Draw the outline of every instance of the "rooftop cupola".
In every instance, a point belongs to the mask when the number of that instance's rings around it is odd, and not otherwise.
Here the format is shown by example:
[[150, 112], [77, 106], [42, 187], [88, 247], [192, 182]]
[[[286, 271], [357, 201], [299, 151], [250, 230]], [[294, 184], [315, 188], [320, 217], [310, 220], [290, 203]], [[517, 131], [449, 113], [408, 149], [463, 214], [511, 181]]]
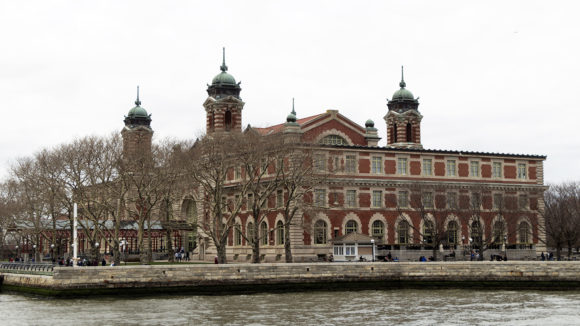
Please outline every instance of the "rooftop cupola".
[[141, 102], [139, 99], [139, 86], [137, 86], [137, 97], [135, 103], [136, 106], [131, 109], [125, 117], [124, 121], [126, 126], [131, 128], [138, 126], [145, 126], [150, 127], [151, 120], [151, 115], [147, 113], [145, 109], [140, 106]]
[[387, 125], [387, 146], [402, 148], [422, 148], [421, 141], [420, 125], [422, 117], [418, 110], [419, 103], [418, 98], [414, 98], [413, 94], [406, 88], [406, 84], [404, 80], [404, 74], [403, 67], [401, 67], [401, 80], [399, 84], [400, 88], [393, 95], [391, 100], [387, 100], [388, 111], [384, 118]]
[[403, 65], [401, 68], [401, 80], [399, 84], [400, 89], [394, 92], [392, 96], [392, 99], [388, 101], [388, 106], [389, 110], [395, 110], [400, 113], [411, 109], [418, 110], [419, 103], [417, 99], [419, 98], [415, 99], [413, 93], [406, 88], [406, 83], [404, 80], [404, 76]]
[[239, 99], [239, 95], [241, 90], [240, 83], [239, 81], [237, 84], [235, 79], [232, 75], [227, 72], [228, 68], [225, 61], [225, 48], [223, 48], [223, 59], [222, 64], [220, 67], [221, 72], [213, 78], [211, 86], [209, 84], [207, 89], [208, 95], [216, 99], [229, 96], [233, 96]]

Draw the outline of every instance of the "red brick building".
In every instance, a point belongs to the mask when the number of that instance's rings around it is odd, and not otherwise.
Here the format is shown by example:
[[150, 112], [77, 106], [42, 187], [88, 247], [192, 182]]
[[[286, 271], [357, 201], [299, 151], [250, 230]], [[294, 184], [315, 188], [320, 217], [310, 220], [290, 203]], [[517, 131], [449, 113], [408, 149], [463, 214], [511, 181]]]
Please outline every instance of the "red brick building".
[[[355, 233], [372, 237], [376, 246], [374, 254], [379, 256], [389, 251], [403, 258], [414, 259], [421, 255], [428, 255], [434, 246], [445, 255], [458, 250], [484, 249], [486, 254], [508, 254], [513, 258], [535, 258], [535, 253], [545, 249], [544, 221], [538, 212], [543, 208], [543, 162], [547, 157], [538, 155], [506, 154], [430, 149], [424, 149], [421, 143], [421, 115], [418, 101], [408, 89], [402, 75], [398, 89], [388, 101], [384, 118], [387, 128], [387, 147], [378, 147], [379, 137], [373, 121], [367, 120], [363, 126], [334, 110], [303, 118], [297, 118], [293, 108], [286, 122], [265, 128], [252, 128], [264, 136], [282, 133], [294, 137], [297, 143], [318, 144], [314, 154], [314, 167], [329, 176], [325, 185], [314, 189], [313, 202], [320, 209], [305, 218], [309, 227], [294, 224], [291, 228], [291, 240], [295, 261], [323, 258], [332, 254], [337, 258], [351, 260], [364, 256], [369, 259], [368, 244], [350, 244], [341, 242], [333, 247], [333, 239], [343, 239], [346, 234]], [[209, 97], [204, 104], [206, 110], [207, 132], [241, 132], [243, 102], [239, 96], [241, 89], [227, 70], [224, 59], [220, 74], [215, 77], [208, 90]], [[260, 227], [270, 235], [262, 244], [261, 253], [265, 261], [283, 260], [284, 249], [281, 233], [276, 231], [282, 220], [281, 214], [271, 214]], [[228, 257], [240, 261], [249, 261], [250, 247], [232, 232]], [[242, 216], [237, 221], [245, 233], [252, 219]], [[212, 252], [208, 246], [203, 252]]]

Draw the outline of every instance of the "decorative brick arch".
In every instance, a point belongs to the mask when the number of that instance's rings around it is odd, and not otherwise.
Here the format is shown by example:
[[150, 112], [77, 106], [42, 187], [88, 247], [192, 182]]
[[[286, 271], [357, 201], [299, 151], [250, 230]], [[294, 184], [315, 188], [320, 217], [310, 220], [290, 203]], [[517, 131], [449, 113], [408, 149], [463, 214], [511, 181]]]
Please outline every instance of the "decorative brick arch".
[[399, 223], [404, 220], [408, 222], [409, 228], [409, 243], [413, 243], [414, 239], [415, 232], [415, 228], [410, 217], [407, 213], [401, 213], [397, 218], [395, 222], [395, 226], [394, 230], [395, 236], [394, 243], [398, 243], [399, 239], [398, 228]]
[[520, 227], [523, 222], [527, 223], [529, 227], [528, 234], [528, 239], [529, 241], [525, 243], [533, 243], [533, 233], [534, 235], [533, 225], [531, 222], [530, 218], [527, 216], [520, 216], [517, 221], [515, 233], [516, 233], [516, 243], [524, 243], [521, 238], [520, 235]]
[[486, 238], [486, 226], [482, 217], [480, 216], [471, 216], [473, 217], [469, 219], [467, 227], [468, 233], [468, 237], [473, 239], [473, 234], [472, 225], [475, 221], [479, 222], [480, 227], [481, 231], [481, 237], [483, 242], [485, 242]]
[[327, 243], [330, 239], [332, 235], [331, 231], [332, 225], [329, 218], [328, 217], [325, 213], [319, 212], [312, 220], [312, 224], [310, 230], [309, 230], [311, 245], [316, 246], [327, 245], [325, 244], [315, 244], [314, 233], [314, 225], [315, 225], [317, 221], [321, 220], [325, 222], [327, 227]]
[[332, 135], [336, 135], [341, 137], [346, 140], [347, 144], [352, 146], [354, 144], [351, 139], [347, 134], [343, 132], [333, 128], [333, 129], [326, 130], [321, 133], [316, 137], [315, 142], [315, 143], [319, 143], [324, 137]]
[[388, 224], [385, 217], [381, 214], [380, 213], [376, 213], [371, 216], [371, 217], [368, 224], [369, 236], [372, 236], [372, 226], [375, 221], [379, 221], [383, 222], [384, 226], [384, 242], [388, 244]]
[[353, 213], [354, 212], [350, 212], [343, 218], [342, 225], [342, 234], [345, 235], [346, 233], [346, 223], [351, 220], [355, 221], [357, 224], [357, 233], [362, 233], [362, 224], [360, 219], [357, 214]]
[[430, 213], [427, 213], [425, 217], [426, 218], [421, 218], [419, 226], [419, 232], [420, 242], [422, 242], [424, 241], [423, 236], [424, 238], [424, 230], [425, 220], [427, 220], [433, 223], [433, 228], [435, 228], [436, 227], [435, 220], [434, 216]]

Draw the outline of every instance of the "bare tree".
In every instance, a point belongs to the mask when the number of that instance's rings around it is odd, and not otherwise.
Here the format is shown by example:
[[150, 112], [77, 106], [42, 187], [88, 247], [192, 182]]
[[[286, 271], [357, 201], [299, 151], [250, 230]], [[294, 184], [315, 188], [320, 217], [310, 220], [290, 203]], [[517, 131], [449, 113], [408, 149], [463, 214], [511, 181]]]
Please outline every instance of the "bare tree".
[[[246, 196], [249, 190], [248, 183], [232, 183], [228, 181], [228, 174], [240, 153], [240, 144], [241, 134], [218, 133], [206, 136], [196, 142], [192, 148], [182, 153], [182, 160], [189, 163], [185, 166], [185, 174], [196, 189], [197, 201], [203, 204], [203, 215], [198, 222], [202, 235], [206, 235], [211, 238], [217, 250], [218, 263], [226, 263], [226, 249], [229, 232], [234, 225], [235, 218], [242, 211], [242, 207], [246, 204]], [[234, 198], [228, 201], [226, 196], [235, 194]]]
[[559, 261], [561, 258], [561, 252], [564, 247], [568, 247], [568, 257], [570, 257], [572, 252], [572, 248], [578, 244], [580, 232], [580, 186], [576, 183], [565, 183], [557, 185], [550, 185], [549, 189], [544, 193], [544, 197], [545, 205], [543, 214], [545, 219], [548, 244], [556, 248], [556, 256]]

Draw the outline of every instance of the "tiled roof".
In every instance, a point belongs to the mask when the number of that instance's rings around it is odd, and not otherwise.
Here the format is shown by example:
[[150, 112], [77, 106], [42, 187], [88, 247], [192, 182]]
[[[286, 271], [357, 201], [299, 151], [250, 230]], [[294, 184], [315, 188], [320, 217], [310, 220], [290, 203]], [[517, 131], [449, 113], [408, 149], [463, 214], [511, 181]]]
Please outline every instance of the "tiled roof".
[[[279, 124], [272, 126], [264, 128], [252, 128], [262, 135], [268, 135], [277, 133], [283, 130], [285, 125], [285, 123], [281, 123], [283, 124]], [[316, 115], [300, 119], [296, 121], [298, 124], [302, 126], [302, 125], [311, 121], [327, 113], [323, 113]]]

